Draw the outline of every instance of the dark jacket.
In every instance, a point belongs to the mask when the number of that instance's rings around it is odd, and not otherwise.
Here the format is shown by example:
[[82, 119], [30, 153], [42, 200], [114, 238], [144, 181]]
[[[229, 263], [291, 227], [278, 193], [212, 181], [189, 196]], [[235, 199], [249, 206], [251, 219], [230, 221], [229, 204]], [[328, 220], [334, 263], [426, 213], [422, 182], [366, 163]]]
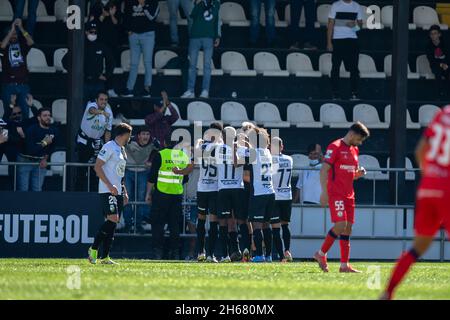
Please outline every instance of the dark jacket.
[[439, 45], [435, 46], [431, 40], [429, 42], [427, 48], [427, 57], [429, 61], [430, 65], [431, 68], [434, 74], [440, 74], [441, 70], [440, 65], [442, 63], [448, 64], [450, 67], [450, 52], [444, 41], [442, 37]]
[[[43, 128], [39, 125], [33, 125], [25, 130], [25, 147], [22, 155], [31, 156], [37, 158], [42, 158], [47, 155], [50, 156], [54, 152], [58, 137], [58, 132], [53, 126], [47, 129]], [[54, 135], [53, 141], [51, 144], [44, 147], [41, 142], [48, 135]]]
[[109, 48], [102, 43], [97, 40], [92, 42], [86, 39], [85, 46], [85, 61], [84, 65], [85, 79], [93, 81], [98, 79], [100, 75], [104, 74], [104, 65], [105, 67], [105, 74], [108, 79], [112, 76], [114, 67], [114, 59], [111, 52]]
[[[19, 41], [13, 44], [11, 43], [4, 49], [0, 49], [2, 69], [2, 83], [15, 83], [24, 84], [28, 82], [28, 70], [26, 58], [31, 48], [31, 47], [27, 45], [26, 41], [23, 37], [19, 37]], [[15, 56], [14, 61], [11, 61], [11, 56]]]
[[220, 2], [216, 0], [205, 0], [196, 4], [193, 9], [191, 13], [192, 23], [192, 27], [190, 33], [190, 38], [211, 38], [216, 39], [221, 37], [220, 24], [219, 12], [220, 6]]
[[159, 8], [159, 4], [157, 0], [146, 0], [145, 4], [142, 8], [137, 0], [128, 0], [125, 5], [124, 20], [124, 28], [126, 32], [141, 33], [155, 31], [156, 27], [156, 20], [160, 10]]

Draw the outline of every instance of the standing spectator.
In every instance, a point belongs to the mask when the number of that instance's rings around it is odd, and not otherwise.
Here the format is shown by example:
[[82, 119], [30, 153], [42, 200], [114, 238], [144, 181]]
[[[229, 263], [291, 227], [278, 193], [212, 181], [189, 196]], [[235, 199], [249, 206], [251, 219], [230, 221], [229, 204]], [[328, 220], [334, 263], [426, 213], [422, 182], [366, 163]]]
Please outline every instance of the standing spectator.
[[[320, 204], [321, 185], [320, 184], [320, 170], [306, 170], [300, 172], [298, 181], [296, 187], [297, 189], [294, 198], [294, 202], [299, 202], [305, 204]], [[321, 147], [319, 144], [312, 144], [308, 146], [308, 150], [309, 165], [311, 169], [321, 169], [322, 165], [322, 156], [323, 158]]]
[[358, 100], [358, 92], [359, 72], [358, 68], [359, 60], [359, 48], [357, 31], [361, 29], [363, 24], [363, 15], [361, 7], [358, 3], [352, 0], [340, 0], [333, 3], [329, 15], [327, 38], [327, 49], [332, 52], [332, 65], [331, 78], [333, 95], [333, 99], [339, 99], [339, 79], [341, 62], [344, 62], [346, 69], [350, 71], [351, 77], [351, 100]]
[[197, 62], [199, 51], [203, 48], [203, 80], [200, 98], [208, 98], [209, 94], [211, 75], [211, 61], [213, 53], [213, 48], [219, 45], [221, 36], [219, 15], [220, 3], [218, 0], [197, 0], [191, 14], [192, 23], [192, 27], [190, 31], [189, 52], [189, 58], [190, 62], [187, 91], [180, 98], [195, 98], [195, 85], [197, 73]]
[[[46, 173], [47, 162], [50, 156], [54, 152], [56, 142], [59, 137], [58, 131], [54, 128], [50, 126], [51, 122], [51, 110], [47, 108], [42, 108], [38, 110], [38, 125], [33, 125], [26, 130], [25, 135], [25, 147], [23, 153], [19, 154], [18, 161], [34, 164], [34, 165], [20, 165], [17, 170], [18, 172], [18, 191], [42, 191], [42, 188]], [[35, 165], [37, 162], [40, 165]]]
[[[2, 41], [0, 47], [1, 62], [3, 70], [3, 74], [2, 81], [3, 85], [2, 90], [2, 98], [4, 106], [9, 106], [11, 99], [11, 95], [16, 94], [18, 97], [18, 103], [22, 110], [23, 119], [28, 118], [29, 110], [26, 99], [30, 91], [28, 84], [28, 71], [26, 57], [34, 43], [34, 42], [30, 34], [23, 28], [21, 19], [16, 19], [12, 24], [4, 39]], [[19, 29], [22, 36], [21, 35], [20, 39], [16, 31], [16, 27]]]
[[[124, 147], [128, 156], [127, 161], [127, 167], [125, 171], [125, 184], [129, 197], [130, 201], [144, 202], [146, 193], [146, 184], [150, 166], [149, 157], [151, 153], [155, 150], [155, 146], [151, 142], [151, 137], [149, 127], [143, 127], [138, 130], [137, 137]], [[148, 207], [145, 205], [137, 205], [135, 220], [131, 204], [124, 207], [125, 232], [127, 233], [132, 230], [132, 224], [135, 223], [135, 231], [140, 234], [145, 233], [141, 223], [148, 218]], [[145, 165], [144, 168], [129, 167], [136, 165]]]
[[[118, 36], [121, 30], [120, 21], [120, 11], [118, 11], [117, 4], [113, 1], [109, 1], [104, 7], [100, 16], [98, 20], [98, 33], [99, 41], [108, 47], [114, 59], [113, 62], [114, 67], [118, 67], [120, 64], [120, 39]], [[109, 97], [114, 97], [109, 93], [108, 91]]]
[[265, 16], [265, 24], [266, 38], [268, 47], [272, 47], [274, 44], [276, 32], [275, 31], [275, 0], [250, 0], [251, 21], [250, 30], [250, 43], [252, 47], [255, 47], [258, 41], [260, 28], [261, 3], [264, 2]]
[[[97, 156], [103, 145], [105, 143], [111, 140], [111, 135], [113, 115], [112, 111], [108, 103], [108, 95], [104, 92], [99, 92], [95, 101], [93, 102], [88, 102], [82, 120], [80, 129], [77, 138], [77, 149], [79, 162], [92, 164], [95, 163]], [[83, 187], [83, 170], [79, 170], [78, 180], [78, 191]], [[93, 170], [91, 170], [91, 175], [94, 175]]]
[[427, 51], [427, 57], [430, 64], [431, 69], [437, 80], [439, 84], [438, 88], [441, 95], [444, 92], [448, 91], [449, 82], [447, 82], [447, 89], [444, 85], [444, 81], [450, 79], [450, 72], [449, 68], [450, 62], [450, 52], [443, 39], [440, 27], [438, 25], [434, 25], [430, 27], [429, 35], [430, 39], [428, 44]]
[[[114, 66], [114, 59], [109, 48], [98, 40], [97, 30], [98, 32], [97, 22], [91, 21], [86, 25], [86, 36], [87, 40], [85, 47], [85, 62], [84, 66], [85, 80], [85, 96], [86, 100], [91, 100], [95, 98], [96, 94], [100, 91], [105, 91], [106, 81], [110, 80], [112, 77]], [[105, 66], [106, 69], [104, 73]]]
[[[156, 142], [155, 142], [161, 149], [165, 147], [164, 142], [166, 137], [171, 131], [171, 126], [179, 119], [179, 115], [176, 109], [172, 105], [169, 100], [166, 92], [164, 90], [161, 94], [163, 99], [160, 103], [160, 105], [154, 105], [154, 112], [146, 116], [145, 120], [145, 124], [149, 127], [151, 133]], [[170, 115], [165, 115], [167, 107], [170, 111]]]
[[[27, 29], [31, 36], [33, 36], [37, 18], [37, 10], [39, 2], [39, 0], [28, 0], [28, 6]], [[25, 7], [25, 0], [16, 0], [16, 6], [14, 16], [14, 20], [23, 18], [23, 14]]]
[[291, 19], [290, 26], [291, 38], [293, 42], [291, 49], [300, 49], [300, 42], [301, 34], [299, 26], [302, 10], [304, 8], [305, 15], [305, 19], [306, 27], [303, 33], [303, 50], [317, 50], [317, 47], [312, 44], [315, 37], [315, 26], [314, 26], [316, 19], [316, 7], [315, 0], [290, 0], [290, 7]]
[[170, 29], [171, 47], [178, 47], [179, 43], [178, 28], [177, 24], [178, 20], [178, 10], [181, 5], [188, 22], [188, 32], [191, 28], [192, 24], [192, 20], [190, 16], [193, 8], [193, 0], [167, 0], [168, 10], [169, 8], [170, 24]]
[[143, 58], [145, 70], [144, 89], [144, 93], [143, 97], [151, 97], [152, 73], [152, 65], [153, 53], [155, 42], [155, 38], [156, 20], [160, 10], [159, 5], [157, 0], [130, 0], [126, 3], [124, 21], [124, 26], [128, 34], [130, 50], [130, 69], [126, 92], [122, 95], [125, 97], [134, 97], [133, 93], [138, 73], [138, 69], [141, 53], [143, 54]]

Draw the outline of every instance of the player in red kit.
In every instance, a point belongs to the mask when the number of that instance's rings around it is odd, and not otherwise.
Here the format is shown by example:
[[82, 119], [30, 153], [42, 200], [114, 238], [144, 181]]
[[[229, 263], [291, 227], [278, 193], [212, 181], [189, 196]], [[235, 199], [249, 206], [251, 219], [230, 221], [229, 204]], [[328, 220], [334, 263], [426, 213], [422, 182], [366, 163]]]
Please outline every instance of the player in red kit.
[[314, 254], [314, 259], [318, 262], [321, 269], [325, 272], [329, 271], [327, 263], [327, 253], [337, 238], [340, 240], [341, 260], [340, 272], [351, 272], [356, 273], [360, 272], [352, 267], [349, 263], [350, 249], [350, 240], [349, 240], [354, 222], [355, 198], [353, 181], [365, 175], [365, 170], [358, 165], [359, 146], [369, 137], [370, 133], [366, 126], [359, 122], [357, 122], [352, 125], [344, 138], [336, 140], [328, 146], [320, 174], [320, 179], [322, 190], [320, 201], [323, 207], [329, 205], [331, 216], [331, 220], [335, 225], [330, 229], [320, 250]]
[[403, 254], [399, 259], [394, 269], [387, 287], [381, 297], [381, 299], [392, 299], [394, 291], [407, 273], [413, 263], [421, 256], [425, 253], [431, 244], [437, 231], [443, 226], [446, 230], [448, 235], [450, 235], [450, 207], [449, 203], [450, 193], [450, 104], [437, 114], [425, 131], [416, 149], [416, 159], [421, 171], [421, 181], [418, 188], [416, 196], [415, 221], [414, 223], [415, 233], [415, 237], [413, 247], [410, 251]]

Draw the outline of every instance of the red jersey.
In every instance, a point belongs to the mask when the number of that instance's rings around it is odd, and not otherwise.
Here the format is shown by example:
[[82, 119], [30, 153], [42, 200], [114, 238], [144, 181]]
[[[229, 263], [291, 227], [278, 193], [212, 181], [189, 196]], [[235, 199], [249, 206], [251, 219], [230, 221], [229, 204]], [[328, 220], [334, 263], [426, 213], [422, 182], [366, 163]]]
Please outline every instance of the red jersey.
[[429, 146], [425, 151], [425, 155], [422, 166], [422, 178], [419, 189], [425, 189], [450, 191], [450, 104], [442, 109], [442, 111], [438, 112], [425, 131], [424, 136], [429, 140]]
[[357, 146], [350, 146], [344, 143], [342, 138], [331, 143], [328, 147], [325, 156], [325, 162], [329, 164], [332, 167], [328, 174], [328, 182], [327, 187], [329, 196], [340, 196], [349, 199], [354, 199], [354, 192], [353, 183], [358, 166], [358, 160], [359, 150]]

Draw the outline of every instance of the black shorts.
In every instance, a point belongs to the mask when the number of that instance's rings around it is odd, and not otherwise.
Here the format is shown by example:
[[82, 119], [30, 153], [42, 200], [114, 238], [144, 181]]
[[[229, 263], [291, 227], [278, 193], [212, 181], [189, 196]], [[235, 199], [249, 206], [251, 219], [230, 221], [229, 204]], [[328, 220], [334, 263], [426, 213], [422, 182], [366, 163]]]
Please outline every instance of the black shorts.
[[222, 219], [225, 218], [229, 218], [233, 217], [239, 220], [246, 220], [248, 217], [248, 213], [244, 209], [245, 194], [244, 189], [223, 189], [218, 192], [217, 199], [218, 213], [218, 217]]
[[101, 193], [100, 195], [103, 206], [103, 211], [102, 213], [104, 217], [117, 214], [120, 216], [123, 211], [123, 196], [121, 195], [115, 196], [110, 193]]
[[275, 204], [274, 216], [279, 217], [280, 222], [281, 221], [290, 222], [291, 220], [292, 204], [292, 200], [277, 200], [276, 199]]
[[275, 194], [270, 194], [268, 195], [264, 195], [254, 196], [252, 195], [249, 199], [249, 220], [252, 222], [261, 222], [261, 223], [265, 222], [273, 224], [274, 223], [279, 223], [279, 219], [275, 220], [274, 218]]
[[204, 215], [212, 214], [213, 215], [217, 215], [217, 196], [218, 192], [197, 192], [197, 201], [198, 213]]

